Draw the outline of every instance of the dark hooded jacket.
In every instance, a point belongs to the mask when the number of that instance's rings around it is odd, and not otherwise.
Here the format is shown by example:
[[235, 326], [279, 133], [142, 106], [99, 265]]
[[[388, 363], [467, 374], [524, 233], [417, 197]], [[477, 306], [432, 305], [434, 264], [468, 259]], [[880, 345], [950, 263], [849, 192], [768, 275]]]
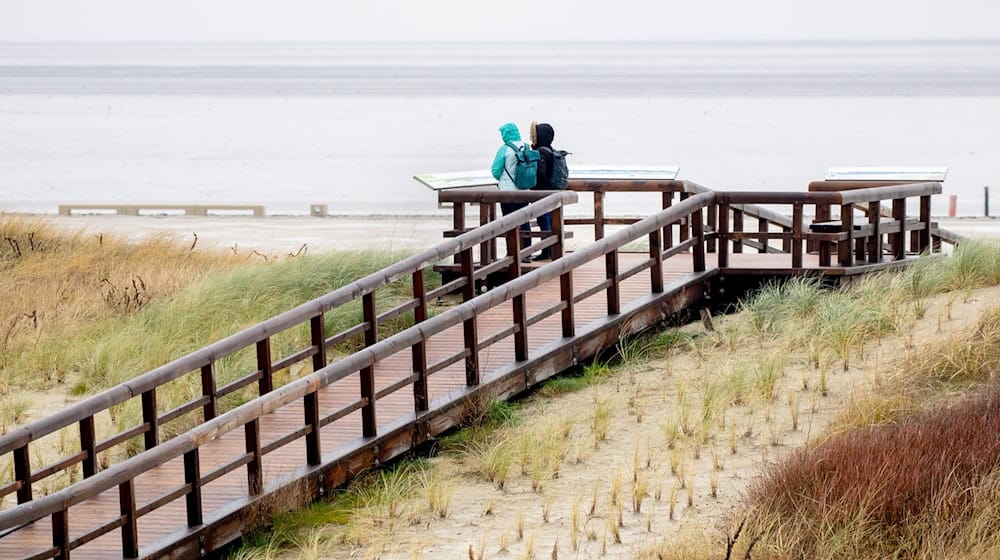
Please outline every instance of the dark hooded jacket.
[[535, 136], [534, 134], [535, 142], [532, 147], [540, 152], [541, 158], [538, 165], [536, 186], [535, 189], [540, 190], [547, 190], [552, 188], [551, 181], [551, 174], [554, 148], [551, 146], [554, 139], [554, 129], [550, 124], [544, 123], [537, 123], [534, 128]]

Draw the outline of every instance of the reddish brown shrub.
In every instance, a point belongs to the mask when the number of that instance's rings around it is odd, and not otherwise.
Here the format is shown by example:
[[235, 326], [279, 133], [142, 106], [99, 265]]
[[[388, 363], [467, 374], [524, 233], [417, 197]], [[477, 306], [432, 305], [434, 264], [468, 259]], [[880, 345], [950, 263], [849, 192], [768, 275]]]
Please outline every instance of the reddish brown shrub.
[[765, 530], [776, 530], [795, 541], [801, 555], [823, 547], [822, 535], [860, 527], [881, 545], [898, 539], [921, 540], [917, 527], [934, 527], [936, 533], [949, 532], [947, 525], [962, 522], [973, 506], [977, 487], [1000, 466], [1000, 390], [992, 388], [983, 394], [955, 405], [912, 416], [896, 424], [855, 430], [835, 435], [813, 448], [797, 451], [775, 466], [750, 489], [749, 498], [760, 516], [775, 524]]

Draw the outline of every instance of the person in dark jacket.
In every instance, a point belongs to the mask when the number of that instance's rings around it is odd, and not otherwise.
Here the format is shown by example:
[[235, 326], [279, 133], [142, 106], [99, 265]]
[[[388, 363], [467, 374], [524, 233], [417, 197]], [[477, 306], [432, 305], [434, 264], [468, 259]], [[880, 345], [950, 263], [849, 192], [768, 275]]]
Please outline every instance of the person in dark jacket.
[[[550, 124], [532, 122], [530, 132], [531, 148], [539, 151], [541, 158], [538, 168], [537, 180], [535, 190], [554, 190], [559, 187], [551, 185], [552, 169], [554, 130]], [[540, 230], [544, 232], [552, 230], [552, 213], [547, 213], [537, 218], [537, 224]], [[538, 255], [531, 260], [551, 260], [551, 247], [547, 247]]]

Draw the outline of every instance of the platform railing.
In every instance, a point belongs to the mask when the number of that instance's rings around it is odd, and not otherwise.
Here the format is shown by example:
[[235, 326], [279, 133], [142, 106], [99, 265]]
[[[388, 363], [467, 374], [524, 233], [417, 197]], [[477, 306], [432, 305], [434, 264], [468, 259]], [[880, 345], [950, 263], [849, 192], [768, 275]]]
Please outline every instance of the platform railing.
[[[816, 248], [819, 267], [852, 267], [862, 263], [880, 263], [884, 261], [883, 247], [888, 246], [890, 260], [903, 260], [907, 255], [907, 235], [910, 239], [910, 254], [939, 250], [932, 241], [932, 224], [930, 216], [930, 197], [943, 191], [940, 183], [926, 182], [840, 190], [836, 191], [783, 192], [720, 191], [716, 193], [718, 207], [718, 230], [716, 234], [719, 241], [718, 267], [729, 268], [730, 253], [741, 253], [744, 240], [756, 240], [759, 245], [758, 252], [764, 252], [767, 245], [774, 239], [790, 245], [791, 269], [803, 268], [803, 257], [810, 245]], [[791, 232], [773, 232], [766, 228], [750, 231], [744, 230], [742, 221], [734, 208], [738, 205], [788, 206], [791, 210]], [[888, 202], [892, 208], [890, 220], [883, 220], [880, 209], [883, 202]], [[919, 218], [907, 219], [907, 204], [917, 204]], [[815, 218], [808, 224], [804, 217], [807, 206], [812, 206]], [[830, 208], [839, 208], [839, 215], [836, 221], [830, 219]], [[866, 208], [863, 224], [857, 215], [859, 207]], [[836, 265], [831, 261], [836, 254]]]
[[[515, 213], [402, 262], [296, 311], [295, 319], [314, 321], [331, 302], [355, 297], [400, 275], [413, 274], [418, 323], [382, 340], [367, 339], [365, 348], [327, 365], [315, 360], [315, 371], [212, 418], [175, 437], [58, 492], [0, 512], [0, 531], [10, 531], [47, 517], [51, 518], [51, 546], [39, 551], [24, 550], [25, 558], [68, 558], [70, 551], [114, 530], [120, 530], [123, 557], [137, 557], [141, 540], [136, 519], [183, 498], [188, 532], [178, 531], [179, 539], [194, 539], [195, 550], [205, 542], [223, 542], [196, 535], [193, 529], [220, 518], [219, 510], [204, 511], [202, 488], [235, 469], [245, 469], [249, 496], [239, 504], [247, 508], [288, 483], [288, 475], [270, 478], [262, 468], [263, 456], [302, 438], [307, 438], [306, 452], [294, 476], [305, 478], [346, 459], [361, 469], [392, 457], [453, 426], [458, 419], [440, 419], [456, 401], [428, 403], [426, 378], [452, 364], [465, 361], [466, 387], [496, 386], [499, 393], [502, 377], [496, 372], [479, 372], [476, 354], [512, 336], [516, 365], [532, 359], [528, 344], [532, 326], [551, 315], [560, 314], [562, 330], [554, 339], [566, 352], [579, 327], [573, 308], [585, 299], [604, 294], [609, 324], [624, 326], [641, 310], [652, 310], [655, 320], [663, 316], [657, 298], [665, 297], [663, 261], [685, 250], [693, 253], [689, 285], [700, 284], [713, 273], [705, 271], [702, 210], [716, 198], [712, 193], [698, 194], [565, 256], [560, 243], [553, 246], [555, 261], [521, 276], [519, 258], [506, 259], [513, 279], [502, 286], [470, 299], [433, 317], [427, 317], [419, 272], [425, 264], [460, 251], [471, 275], [471, 249], [483, 240], [502, 235], [518, 253], [517, 227], [523, 220], [552, 210], [558, 222], [562, 205], [575, 200], [575, 193], [555, 193]], [[384, 433], [374, 417], [378, 401], [409, 387], [413, 392], [413, 413], [400, 419], [416, 428], [396, 447], [379, 440], [400, 428], [392, 421]], [[184, 462], [184, 482], [143, 505], [136, 501], [136, 477], [176, 459]], [[319, 430], [361, 410], [362, 427], [353, 443], [338, 450], [341, 456], [320, 455]], [[202, 471], [199, 452], [205, 445], [232, 431], [242, 431], [246, 451], [223, 459], [222, 465], [209, 472]], [[263, 416], [301, 400], [305, 412], [302, 426], [264, 442], [260, 426]], [[117, 492], [122, 512], [107, 519], [70, 519], [69, 510], [106, 492]], [[372, 370], [389, 357], [404, 352], [412, 356], [412, 373], [378, 390], [372, 380]], [[465, 334], [463, 348], [433, 364], [427, 364], [426, 346], [431, 337], [460, 325]], [[317, 391], [334, 383], [360, 383], [360, 398], [338, 409], [319, 411]], [[524, 297], [532, 290], [553, 280], [560, 282], [560, 300], [529, 316]], [[478, 317], [511, 300], [511, 324], [488, 336], [478, 337]], [[623, 271], [619, 267], [619, 250], [640, 238], [649, 240], [649, 257]], [[575, 271], [592, 262], [604, 262], [605, 279], [578, 291], [574, 289]], [[648, 293], [623, 303], [620, 283], [645, 271], [649, 274]], [[668, 245], [661, 238], [663, 228], [682, 219], [690, 220], [693, 235], [684, 241]], [[326, 472], [323, 483], [335, 486], [350, 474], [352, 466]], [[61, 416], [63, 425], [93, 411], [96, 401]], [[601, 346], [572, 347], [573, 360], [593, 356]], [[253, 329], [240, 341], [255, 344], [267, 329]], [[22, 435], [11, 435], [8, 447], [20, 444], [33, 433], [25, 429]], [[323, 338], [318, 335], [306, 354], [321, 355]], [[77, 537], [71, 539], [70, 523], [88, 525]], [[367, 302], [367, 332], [371, 332], [375, 318]], [[357, 466], [360, 451], [369, 459]], [[500, 369], [517, 376], [508, 364]], [[463, 400], [469, 394], [446, 395]], [[243, 525], [226, 530], [241, 532]], [[516, 377], [523, 386], [525, 375]], [[466, 275], [464, 288], [471, 286]]]
[[[27, 504], [36, 498], [35, 486], [80, 464], [84, 480], [100, 471], [99, 454], [114, 451], [124, 453], [122, 446], [141, 438], [141, 450], [149, 451], [164, 443], [163, 426], [175, 421], [193, 424], [210, 421], [222, 413], [221, 399], [256, 384], [255, 396], [263, 396], [275, 390], [275, 373], [309, 359], [314, 370], [326, 366], [328, 348], [356, 338], [367, 347], [377, 342], [380, 326], [411, 311], [417, 323], [428, 316], [427, 301], [460, 289], [466, 300], [473, 298], [475, 281], [492, 270], [474, 270], [472, 248], [500, 237], [509, 238], [517, 219], [501, 220], [445, 242], [245, 330], [221, 340], [36, 421], [17, 427], [0, 436], [0, 455], [11, 454], [13, 477], [0, 486], [0, 498], [15, 492], [18, 504]], [[75, 438], [80, 448], [46, 465], [32, 465], [32, 446], [40, 439], [72, 426], [77, 426]], [[98, 439], [95, 417], [136, 398], [142, 412], [142, 422]], [[158, 393], [165, 385], [188, 377], [201, 388], [200, 395], [165, 411], [158, 403]], [[465, 274], [435, 289], [426, 288], [425, 267], [454, 256], [462, 263]], [[241, 351], [251, 351], [256, 355], [257, 368], [221, 384], [216, 367], [220, 361]], [[324, 318], [329, 311], [361, 300], [360, 321], [339, 333], [327, 334]], [[377, 291], [410, 276], [413, 297], [381, 312], [377, 310]], [[545, 198], [518, 213], [522, 219], [533, 219], [550, 211], [560, 215], [563, 205], [576, 202], [577, 193], [567, 192]], [[285, 356], [275, 357], [272, 338], [300, 327], [308, 328], [310, 344]], [[368, 370], [362, 401], [358, 406], [362, 409], [366, 435], [374, 430], [374, 399]], [[311, 462], [319, 457], [318, 423], [330, 420], [315, 419], [307, 437]], [[307, 411], [315, 417], [315, 395], [306, 398]], [[493, 269], [508, 266], [511, 258], [493, 263]], [[474, 354], [466, 358], [475, 373]], [[417, 383], [417, 394], [425, 394], [426, 388]], [[557, 235], [549, 242], [557, 247], [561, 240]], [[427, 407], [425, 398], [418, 400], [417, 407]]]

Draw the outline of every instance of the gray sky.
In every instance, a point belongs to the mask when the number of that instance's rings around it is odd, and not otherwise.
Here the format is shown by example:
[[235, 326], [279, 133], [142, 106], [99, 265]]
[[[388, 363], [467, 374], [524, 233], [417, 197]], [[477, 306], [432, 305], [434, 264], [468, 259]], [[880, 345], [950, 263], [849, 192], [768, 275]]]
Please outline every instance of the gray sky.
[[156, 2], [141, 0], [0, 0], [0, 41], [329, 41], [346, 40], [523, 41], [542, 40], [587, 41], [610, 40], [799, 40], [1000, 39], [1000, 5], [994, 0], [702, 0], [698, 2], [667, 2], [628, 0], [490, 0], [331, 0], [177, 0]]

